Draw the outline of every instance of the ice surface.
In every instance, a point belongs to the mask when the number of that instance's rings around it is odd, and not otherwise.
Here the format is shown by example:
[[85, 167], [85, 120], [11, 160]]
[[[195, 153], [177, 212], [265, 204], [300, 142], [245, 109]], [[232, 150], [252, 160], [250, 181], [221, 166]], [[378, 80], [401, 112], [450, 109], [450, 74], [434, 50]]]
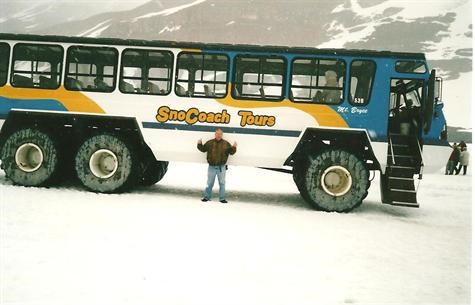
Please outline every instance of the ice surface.
[[381, 205], [377, 177], [373, 183], [369, 196], [360, 208], [349, 214], [326, 213], [309, 210], [300, 197], [290, 175], [243, 167], [231, 167], [227, 175], [229, 205], [199, 201], [205, 181], [206, 166], [194, 164], [170, 164], [170, 169], [162, 182], [155, 186], [120, 195], [102, 195], [87, 192], [76, 186], [44, 188], [29, 188], [13, 186], [0, 173], [0, 289], [2, 304], [59, 304], [237, 304], [290, 304], [468, 304], [470, 284], [471, 198], [471, 176], [426, 175], [419, 188], [420, 210]]
[[166, 26], [158, 33], [160, 34], [166, 31], [168, 32], [172, 32], [180, 30], [181, 26], [179, 25], [177, 26], [172, 26], [170, 27]]
[[204, 2], [207, 0], [196, 0], [192, 2], [187, 4], [181, 5], [163, 10], [156, 12], [149, 13], [135, 18], [134, 21], [140, 20], [140, 19], [153, 17], [158, 16], [168, 16], [176, 13], [182, 10], [196, 5]]
[[103, 21], [91, 28], [79, 34], [78, 36], [97, 37], [105, 30], [111, 25], [107, 23], [110, 23], [111, 19], [106, 19], [108, 20]]

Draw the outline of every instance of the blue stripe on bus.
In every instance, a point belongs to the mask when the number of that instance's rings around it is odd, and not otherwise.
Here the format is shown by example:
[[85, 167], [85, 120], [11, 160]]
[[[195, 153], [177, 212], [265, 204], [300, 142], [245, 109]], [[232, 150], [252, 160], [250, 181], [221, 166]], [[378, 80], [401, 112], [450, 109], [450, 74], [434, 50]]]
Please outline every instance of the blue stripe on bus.
[[301, 133], [300, 131], [292, 130], [282, 130], [268, 129], [246, 128], [232, 127], [218, 126], [196, 125], [169, 123], [147, 122], [142, 122], [142, 126], [145, 128], [154, 129], [181, 130], [188, 131], [213, 132], [218, 128], [227, 133], [245, 134], [258, 135], [279, 136], [286, 137], [299, 137]]
[[0, 96], [0, 118], [5, 118], [12, 109], [35, 110], [65, 111], [67, 111], [64, 105], [57, 100], [53, 99], [22, 99], [8, 98]]

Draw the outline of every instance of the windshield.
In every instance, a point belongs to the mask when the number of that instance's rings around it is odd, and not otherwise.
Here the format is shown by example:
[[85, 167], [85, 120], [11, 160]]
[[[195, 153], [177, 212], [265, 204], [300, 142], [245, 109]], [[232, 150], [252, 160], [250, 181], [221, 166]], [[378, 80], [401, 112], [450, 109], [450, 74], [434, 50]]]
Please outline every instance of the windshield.
[[391, 88], [390, 105], [392, 110], [396, 109], [416, 107], [421, 107], [421, 102], [423, 83], [419, 80], [413, 80], [393, 79], [391, 83]]

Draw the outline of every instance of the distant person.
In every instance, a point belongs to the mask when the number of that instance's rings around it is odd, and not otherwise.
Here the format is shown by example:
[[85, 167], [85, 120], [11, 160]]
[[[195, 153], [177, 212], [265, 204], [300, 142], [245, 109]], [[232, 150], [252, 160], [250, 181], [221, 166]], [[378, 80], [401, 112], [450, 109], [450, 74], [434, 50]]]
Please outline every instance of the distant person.
[[335, 89], [325, 89], [322, 91], [317, 91], [316, 95], [314, 96], [313, 101], [320, 103], [333, 104], [338, 104], [341, 99], [341, 95], [340, 90], [338, 90], [339, 86], [338, 81], [338, 77], [336, 72], [331, 70], [325, 71], [325, 87], [333, 88]]
[[407, 99], [404, 104], [400, 109], [399, 118], [401, 126], [401, 134], [408, 135], [414, 133], [414, 130], [417, 130], [419, 114], [419, 108], [414, 106], [414, 103], [412, 99]]
[[447, 163], [445, 175], [453, 175], [455, 169], [457, 164], [458, 164], [460, 157], [460, 150], [457, 144], [458, 143], [454, 143], [452, 147], [453, 149], [451, 154]]
[[216, 176], [218, 177], [219, 187], [219, 199], [221, 203], [227, 203], [225, 196], [225, 177], [227, 168], [226, 163], [229, 155], [235, 155], [237, 148], [237, 144], [236, 142], [232, 145], [227, 141], [223, 139], [223, 131], [218, 128], [215, 132], [215, 137], [203, 144], [201, 138], [198, 142], [197, 147], [201, 152], [207, 152], [207, 161], [209, 165], [208, 170], [207, 185], [204, 191], [204, 195], [202, 199], [203, 202], [211, 201], [212, 191], [215, 181]]
[[103, 91], [109, 90], [110, 88], [106, 82], [101, 78], [98, 77], [94, 79], [94, 83], [95, 89]]
[[465, 147], [463, 147], [462, 146], [460, 155], [459, 166], [457, 170], [456, 168], [456, 173], [458, 176], [463, 167], [463, 175], [466, 175], [468, 166], [469, 164], [470, 155], [465, 143]]
[[463, 148], [467, 148], [467, 144], [463, 141], [461, 141], [459, 145], [459, 146], [462, 151]]

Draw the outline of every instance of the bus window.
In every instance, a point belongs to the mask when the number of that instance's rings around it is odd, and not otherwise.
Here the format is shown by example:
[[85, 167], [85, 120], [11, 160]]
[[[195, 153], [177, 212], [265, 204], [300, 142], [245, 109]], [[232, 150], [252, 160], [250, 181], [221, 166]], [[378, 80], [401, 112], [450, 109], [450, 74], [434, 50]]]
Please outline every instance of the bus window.
[[63, 50], [61, 46], [53, 45], [18, 44], [14, 46], [13, 53], [13, 63], [11, 81], [12, 86], [16, 87], [50, 89], [55, 89], [59, 87], [61, 78], [61, 70], [63, 58]]
[[396, 72], [403, 73], [411, 73], [422, 74], [427, 72], [426, 64], [422, 61], [397, 61], [395, 65]]
[[66, 89], [78, 91], [107, 92], [112, 92], [115, 87], [115, 83], [117, 67], [118, 54], [117, 49], [105, 47], [91, 47], [73, 46], [68, 49], [67, 62], [67, 70], [65, 84]]
[[7, 75], [9, 62], [10, 48], [8, 44], [4, 43], [0, 43], [0, 86], [4, 86], [6, 84], [7, 80]]
[[199, 53], [181, 52], [178, 56], [177, 64], [176, 83], [175, 93], [179, 96], [202, 97], [214, 97], [221, 98], [226, 96], [227, 88], [227, 78], [229, 63], [228, 57], [223, 54], [213, 54]]
[[356, 60], [351, 63], [350, 76], [350, 96], [349, 100], [351, 104], [359, 106], [363, 106], [368, 104], [370, 100], [372, 88], [373, 83], [376, 69], [376, 65], [373, 61], [367, 60]]
[[339, 104], [343, 99], [343, 86], [345, 74], [345, 62], [341, 60], [331, 59], [295, 59], [292, 64], [291, 95], [291, 100], [297, 102], [302, 102], [324, 104]]
[[235, 71], [233, 87], [233, 94], [234, 98], [245, 99], [270, 100], [274, 101], [281, 100], [284, 96], [284, 80], [286, 72], [285, 61], [284, 57], [278, 57], [248, 56], [238, 55], [236, 59]]
[[171, 89], [171, 76], [173, 64], [173, 54], [168, 51], [158, 51], [136, 50], [128, 49], [123, 52], [122, 57], [122, 68], [119, 88], [122, 93], [128, 93], [158, 95], [165, 95], [170, 93]]

